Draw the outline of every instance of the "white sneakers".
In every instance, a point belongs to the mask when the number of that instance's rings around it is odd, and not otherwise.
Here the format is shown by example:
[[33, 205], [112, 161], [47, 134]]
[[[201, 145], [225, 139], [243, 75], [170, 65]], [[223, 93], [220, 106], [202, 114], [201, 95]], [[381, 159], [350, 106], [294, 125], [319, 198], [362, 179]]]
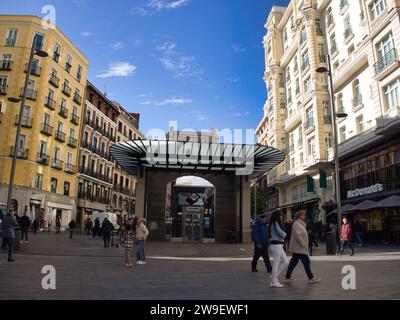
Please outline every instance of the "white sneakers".
[[278, 282], [271, 282], [270, 287], [277, 288], [282, 288], [285, 286], [283, 285]]
[[141, 265], [145, 265], [146, 263], [146, 261], [142, 261], [140, 260], [136, 262], [136, 264]]

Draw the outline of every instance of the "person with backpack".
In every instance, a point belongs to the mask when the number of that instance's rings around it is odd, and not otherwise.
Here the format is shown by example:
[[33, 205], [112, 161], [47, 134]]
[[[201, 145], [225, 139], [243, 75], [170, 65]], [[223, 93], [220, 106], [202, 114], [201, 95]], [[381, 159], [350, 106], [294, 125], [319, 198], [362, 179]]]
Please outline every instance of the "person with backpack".
[[279, 276], [284, 269], [289, 265], [289, 260], [284, 250], [284, 246], [285, 242], [286, 234], [282, 229], [281, 214], [279, 211], [275, 211], [271, 216], [269, 227], [269, 232], [271, 236], [271, 250], [273, 258], [272, 269], [272, 280], [270, 286], [276, 288], [282, 288], [283, 286], [279, 281]]
[[347, 218], [345, 217], [344, 216], [340, 236], [340, 249], [339, 254], [341, 257], [344, 251], [344, 250], [347, 245], [348, 244], [352, 252], [351, 252], [350, 256], [353, 256], [355, 253], [352, 243], [352, 228]]
[[269, 234], [268, 217], [266, 214], [262, 214], [259, 218], [256, 218], [254, 224], [252, 228], [252, 240], [254, 243], [254, 254], [253, 259], [251, 264], [251, 268], [252, 272], [258, 272], [257, 268], [257, 264], [261, 256], [263, 258], [266, 269], [268, 273], [272, 273], [272, 267], [268, 253], [269, 238]]

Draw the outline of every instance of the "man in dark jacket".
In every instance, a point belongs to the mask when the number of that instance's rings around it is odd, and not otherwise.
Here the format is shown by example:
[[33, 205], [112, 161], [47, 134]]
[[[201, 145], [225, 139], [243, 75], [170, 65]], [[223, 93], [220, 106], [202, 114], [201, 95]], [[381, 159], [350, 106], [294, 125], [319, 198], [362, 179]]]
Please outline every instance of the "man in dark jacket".
[[71, 240], [73, 237], [73, 232], [76, 228], [76, 222], [72, 219], [68, 225], [69, 229], [69, 234]]
[[16, 228], [19, 228], [19, 224], [17, 222], [15, 217], [16, 213], [16, 211], [11, 211], [11, 213], [9, 213], [3, 217], [2, 222], [2, 234], [3, 240], [8, 246], [8, 262], [14, 262], [13, 258], [12, 258], [14, 246], [15, 236], [15, 232]]
[[251, 266], [253, 272], [258, 272], [257, 267], [258, 260], [262, 256], [268, 273], [272, 272], [272, 267], [268, 253], [269, 235], [268, 216], [264, 214], [257, 218], [252, 230], [252, 240], [254, 243], [254, 255]]
[[23, 241], [25, 235], [25, 243], [28, 243], [28, 233], [31, 223], [30, 219], [25, 212], [23, 216], [23, 217], [20, 218], [21, 234], [21, 244]]
[[112, 223], [106, 218], [105, 218], [102, 224], [102, 231], [104, 243], [104, 248], [109, 247], [110, 247], [110, 243], [111, 233], [114, 229], [114, 227]]

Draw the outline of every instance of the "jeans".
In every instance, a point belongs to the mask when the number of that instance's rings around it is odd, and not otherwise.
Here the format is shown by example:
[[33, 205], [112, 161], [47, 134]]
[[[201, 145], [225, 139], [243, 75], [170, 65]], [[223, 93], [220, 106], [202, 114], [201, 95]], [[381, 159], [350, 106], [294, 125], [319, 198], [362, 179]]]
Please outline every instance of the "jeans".
[[23, 241], [25, 235], [25, 241], [28, 241], [28, 228], [21, 228], [21, 241]]
[[354, 255], [354, 250], [353, 246], [352, 241], [345, 240], [341, 240], [340, 243], [340, 250], [339, 254], [342, 255], [344, 251], [344, 250], [347, 245], [348, 244], [352, 252], [352, 255]]
[[312, 275], [310, 264], [310, 260], [308, 255], [302, 254], [293, 253], [286, 275], [286, 279], [290, 279], [293, 272], [299, 261], [301, 261], [303, 265], [307, 275], [310, 280], [314, 278], [313, 273]]
[[8, 258], [9, 260], [12, 259], [13, 251], [14, 247], [14, 243], [15, 239], [13, 238], [3, 238], [3, 242], [4, 241], [7, 246], [8, 244]]
[[254, 251], [254, 255], [251, 266], [253, 271], [257, 269], [257, 264], [260, 257], [264, 257], [263, 258], [267, 272], [272, 272], [272, 267], [268, 253], [268, 245], [263, 245], [263, 247], [259, 249], [255, 243]]
[[272, 269], [272, 282], [275, 283], [279, 282], [278, 278], [282, 272], [289, 264], [289, 260], [286, 255], [283, 249], [283, 244], [274, 244], [272, 245], [271, 246], [271, 250], [273, 258]]
[[109, 247], [110, 245], [110, 240], [111, 234], [109, 233], [103, 233], [104, 247]]
[[137, 252], [137, 261], [145, 261], [145, 253], [144, 248], [145, 240], [140, 240], [138, 241]]

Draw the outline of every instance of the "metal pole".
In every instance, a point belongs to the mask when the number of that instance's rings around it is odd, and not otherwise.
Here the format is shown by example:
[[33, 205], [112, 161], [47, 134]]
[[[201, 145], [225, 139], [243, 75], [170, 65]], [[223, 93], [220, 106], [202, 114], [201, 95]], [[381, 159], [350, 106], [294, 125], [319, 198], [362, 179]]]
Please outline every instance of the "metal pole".
[[337, 208], [337, 220], [338, 232], [342, 231], [341, 230], [341, 222], [342, 216], [341, 199], [340, 176], [339, 164], [338, 141], [336, 117], [336, 112], [334, 95], [332, 75], [331, 68], [331, 62], [330, 55], [327, 55], [329, 70], [328, 75], [329, 73], [330, 87], [331, 105], [332, 125], [333, 129], [334, 149], [334, 160], [335, 172], [334, 176], [335, 186], [335, 193]]
[[257, 216], [257, 179], [255, 180], [254, 189], [254, 220]]
[[27, 91], [33, 58], [35, 51], [36, 39], [35, 35], [33, 42], [29, 58], [28, 67], [26, 74], [23, 92], [20, 108], [17, 129], [13, 151], [13, 156], [10, 177], [8, 194], [7, 203], [7, 207], [8, 213], [11, 209], [11, 202], [13, 193], [14, 179], [17, 160], [18, 146], [19, 139], [22, 123], [23, 115], [23, 111], [26, 99]]

